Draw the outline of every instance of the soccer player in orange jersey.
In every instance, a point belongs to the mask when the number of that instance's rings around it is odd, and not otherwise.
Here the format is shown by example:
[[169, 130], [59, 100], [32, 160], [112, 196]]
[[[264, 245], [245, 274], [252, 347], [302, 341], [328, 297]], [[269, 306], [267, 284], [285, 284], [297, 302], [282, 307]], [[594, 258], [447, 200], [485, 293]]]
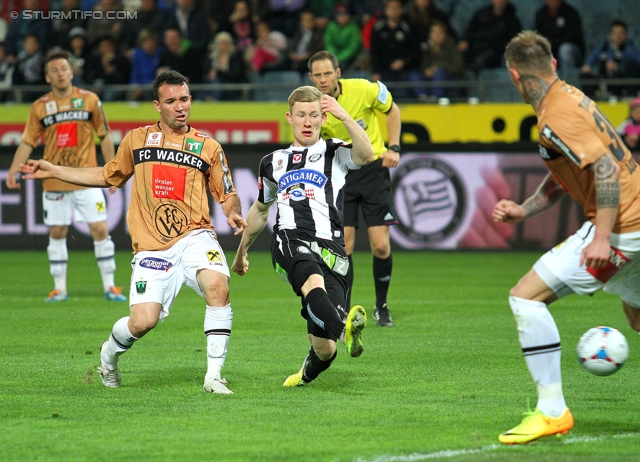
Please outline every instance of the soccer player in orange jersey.
[[204, 382], [204, 391], [223, 394], [232, 394], [220, 373], [225, 361], [233, 316], [228, 289], [229, 271], [225, 256], [211, 224], [207, 188], [220, 204], [230, 226], [237, 229], [237, 235], [246, 227], [225, 155], [219, 143], [188, 125], [192, 97], [185, 77], [174, 70], [159, 75], [154, 82], [154, 107], [161, 117], [158, 123], [132, 130], [124, 138], [114, 159], [103, 167], [79, 169], [54, 165], [46, 161], [32, 161], [19, 167], [25, 179], [44, 179], [53, 178], [90, 187], [122, 187], [133, 175], [133, 184], [127, 220], [131, 235], [134, 255], [130, 292], [130, 315], [116, 321], [109, 338], [101, 347], [101, 363], [98, 370], [105, 387], [118, 387], [122, 384], [117, 359], [168, 315], [183, 283], [198, 293], [206, 302], [204, 330], [207, 341], [207, 371]]
[[635, 331], [640, 331], [640, 267], [637, 263], [640, 258], [640, 170], [612, 125], [593, 102], [578, 89], [559, 79], [548, 40], [532, 31], [524, 31], [511, 40], [505, 51], [506, 63], [514, 85], [537, 114], [540, 137], [539, 148], [541, 157], [550, 171], [533, 195], [520, 204], [504, 199], [495, 204], [493, 219], [499, 222], [518, 223], [550, 207], [567, 194], [581, 205], [587, 220], [575, 234], [543, 255], [509, 293], [509, 303], [518, 327], [518, 335], [527, 366], [538, 389], [538, 400], [535, 410], [527, 412], [520, 424], [499, 436], [499, 441], [506, 444], [527, 443], [541, 437], [568, 432], [573, 426], [573, 417], [566, 404], [562, 388], [560, 334], [547, 305], [569, 294], [592, 294], [601, 289], [619, 295], [629, 324]]
[[[57, 52], [48, 56], [45, 63], [45, 76], [52, 90], [33, 103], [21, 142], [16, 151], [6, 182], [9, 188], [16, 189], [21, 185], [16, 181], [19, 165], [27, 161], [44, 133], [44, 159], [56, 165], [79, 167], [93, 167], [97, 165], [94, 131], [100, 140], [102, 154], [106, 163], [114, 158], [114, 143], [98, 96], [92, 92], [74, 87], [71, 83], [73, 76], [67, 52]], [[51, 274], [54, 280], [54, 289], [45, 301], [56, 302], [68, 300], [67, 289], [67, 270], [68, 252], [66, 240], [74, 209], [78, 220], [87, 222], [94, 241], [95, 254], [102, 278], [105, 300], [126, 302], [126, 298], [114, 284], [115, 262], [115, 246], [109, 235], [106, 221], [107, 213], [104, 195], [101, 191], [67, 183], [54, 179], [44, 181], [43, 204], [44, 222], [49, 228], [49, 244], [47, 248]]]

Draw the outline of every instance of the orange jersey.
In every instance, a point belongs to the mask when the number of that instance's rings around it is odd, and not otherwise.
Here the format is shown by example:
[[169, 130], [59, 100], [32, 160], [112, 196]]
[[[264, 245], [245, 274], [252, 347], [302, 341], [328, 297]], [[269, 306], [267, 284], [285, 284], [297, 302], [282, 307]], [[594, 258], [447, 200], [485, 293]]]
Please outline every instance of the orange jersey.
[[122, 187], [133, 174], [134, 180], [127, 217], [127, 223], [131, 234], [134, 253], [141, 251], [166, 249], [194, 229], [212, 229], [208, 197], [206, 191], [208, 186], [216, 202], [221, 203], [236, 193], [222, 147], [218, 142], [190, 127], [187, 133], [179, 135], [164, 132], [156, 124], [135, 129], [127, 133], [119, 146], [115, 158], [104, 166], [103, 171], [106, 182], [113, 186]]
[[640, 231], [640, 171], [630, 152], [624, 144], [608, 119], [599, 110], [594, 102], [581, 91], [563, 81], [559, 80], [552, 84], [542, 102], [537, 113], [540, 136], [540, 153], [550, 171], [566, 190], [582, 207], [587, 218], [594, 223], [596, 212], [595, 176], [587, 168], [608, 152], [620, 166], [620, 202], [618, 215], [613, 230], [615, 234]]
[[[31, 107], [29, 117], [22, 136], [22, 142], [34, 147], [38, 144], [40, 137], [44, 131], [44, 159], [56, 165], [67, 166], [81, 168], [97, 166], [94, 130], [101, 139], [109, 133], [109, 128], [98, 96], [92, 92], [74, 87], [71, 94], [64, 98], [56, 98], [51, 91], [33, 103]], [[75, 185], [55, 179], [45, 179], [43, 186], [45, 191], [65, 191], [83, 189], [82, 186]]]

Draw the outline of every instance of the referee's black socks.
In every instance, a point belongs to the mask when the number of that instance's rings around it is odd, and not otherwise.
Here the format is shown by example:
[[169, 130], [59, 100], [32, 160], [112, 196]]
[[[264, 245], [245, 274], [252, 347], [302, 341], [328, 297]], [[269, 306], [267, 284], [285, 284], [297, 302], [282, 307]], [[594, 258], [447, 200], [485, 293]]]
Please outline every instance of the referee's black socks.
[[376, 299], [376, 307], [381, 308], [387, 303], [387, 296], [391, 278], [393, 262], [391, 253], [387, 258], [381, 259], [374, 256], [373, 259], [373, 272], [375, 289]]

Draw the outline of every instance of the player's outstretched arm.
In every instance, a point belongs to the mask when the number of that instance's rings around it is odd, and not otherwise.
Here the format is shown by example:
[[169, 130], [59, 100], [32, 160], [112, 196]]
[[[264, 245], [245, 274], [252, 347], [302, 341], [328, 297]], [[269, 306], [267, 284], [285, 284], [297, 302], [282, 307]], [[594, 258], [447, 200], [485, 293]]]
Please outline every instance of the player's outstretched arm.
[[566, 193], [561, 184], [549, 173], [543, 180], [533, 195], [528, 198], [520, 205], [510, 200], [503, 199], [497, 203], [492, 214], [494, 221], [509, 223], [518, 223], [549, 208], [561, 199]]
[[251, 245], [266, 225], [268, 218], [270, 206], [274, 203], [264, 204], [259, 201], [255, 201], [249, 210], [247, 217], [247, 226], [245, 227], [239, 247], [231, 267], [232, 271], [242, 276], [248, 271], [249, 266], [248, 255], [248, 251]]
[[43, 160], [29, 160], [27, 164], [20, 165], [19, 170], [23, 175], [22, 178], [27, 180], [32, 179], [40, 179], [55, 178], [70, 183], [87, 187], [108, 187], [110, 186], [105, 180], [102, 167], [84, 168], [75, 168], [55, 165]]
[[358, 125], [342, 106], [338, 103], [336, 99], [328, 95], [323, 95], [323, 99], [321, 103], [322, 111], [329, 113], [342, 122], [347, 130], [352, 140], [352, 147], [351, 154], [354, 164], [361, 166], [365, 165], [373, 161], [374, 153], [368, 136], [363, 128]]

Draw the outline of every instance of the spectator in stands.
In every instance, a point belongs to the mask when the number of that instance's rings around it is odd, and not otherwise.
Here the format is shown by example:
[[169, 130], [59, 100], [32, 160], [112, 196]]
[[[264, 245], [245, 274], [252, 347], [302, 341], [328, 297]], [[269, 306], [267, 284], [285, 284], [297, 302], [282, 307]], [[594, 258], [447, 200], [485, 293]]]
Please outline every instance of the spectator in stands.
[[280, 31], [271, 30], [269, 24], [265, 21], [259, 21], [256, 26], [256, 31], [257, 37], [255, 45], [248, 52], [247, 57], [251, 65], [251, 69], [256, 72], [261, 72], [280, 69], [285, 61], [288, 45], [286, 36]]
[[448, 35], [452, 36], [455, 43], [455, 36], [449, 22], [449, 18], [447, 14], [436, 7], [434, 0], [411, 0], [408, 4], [408, 11], [406, 16], [412, 29], [415, 32], [417, 39], [422, 43], [430, 41], [430, 29], [434, 22], [437, 21], [445, 25], [447, 31], [449, 31]]
[[293, 37], [297, 28], [300, 14], [306, 6], [307, 0], [269, 0], [268, 5], [269, 3], [270, 16], [269, 25], [272, 30], [276, 30], [282, 32], [289, 38]]
[[466, 60], [471, 69], [478, 74], [482, 69], [500, 67], [503, 62], [503, 56], [507, 43], [522, 29], [521, 24], [516, 15], [515, 7], [506, 0], [491, 0], [491, 4], [476, 11], [469, 23], [463, 40], [459, 42], [458, 47], [466, 56]]
[[337, 0], [309, 0], [308, 7], [315, 15], [315, 19], [316, 27], [320, 30], [325, 30], [329, 23], [330, 19], [333, 15], [335, 5], [337, 2]]
[[557, 61], [560, 70], [580, 67], [583, 60], [585, 44], [581, 22], [581, 17], [579, 12], [563, 0], [545, 0], [545, 4], [537, 11], [535, 19], [535, 30], [550, 41], [552, 48], [552, 52]]
[[[610, 32], [603, 44], [591, 52], [581, 69], [582, 77], [621, 78], [636, 78], [640, 77], [640, 64], [638, 60], [638, 52], [634, 46], [632, 41], [628, 35], [628, 29], [626, 24], [623, 20], [615, 19], [610, 26]], [[616, 94], [631, 93], [636, 87], [624, 86], [617, 86], [612, 88], [612, 92]]]
[[230, 33], [234, 39], [236, 47], [244, 52], [250, 49], [254, 45], [256, 36], [254, 23], [252, 17], [250, 8], [248, 2], [244, 0], [237, 0], [234, 6], [231, 16], [224, 22], [220, 26], [219, 31], [224, 31]]
[[87, 20], [83, 16], [71, 13], [72, 10], [81, 10], [80, 0], [62, 0], [62, 17], [52, 20], [52, 24], [51, 45], [54, 47], [67, 48], [69, 33], [73, 28], [80, 27], [86, 31], [86, 26]]
[[[159, 44], [158, 34], [143, 29], [139, 35], [139, 46], [134, 52], [133, 56], [130, 80], [130, 84], [137, 86], [150, 84], [155, 80], [161, 57], [161, 48]], [[153, 97], [153, 93], [149, 88], [145, 91], [141, 88], [134, 88], [129, 98], [134, 101], [145, 100], [149, 100]]]
[[[129, 60], [119, 50], [112, 37], [106, 36], [99, 40], [92, 57], [90, 69], [90, 78], [92, 83], [96, 89], [100, 88], [105, 85], [121, 85], [129, 83], [130, 79], [130, 67]], [[113, 101], [124, 100], [126, 96], [126, 92], [121, 90], [105, 89], [99, 93], [102, 101]]]
[[164, 47], [161, 56], [160, 64], [157, 73], [170, 70], [174, 70], [185, 76], [189, 81], [190, 84], [201, 83], [203, 75], [203, 59], [201, 50], [197, 48], [188, 40], [183, 38], [179, 29], [170, 27], [165, 30], [163, 43]]
[[[236, 48], [233, 38], [229, 33], [224, 31], [217, 33], [210, 46], [210, 52], [207, 64], [206, 77], [206, 82], [215, 84], [236, 83], [247, 83], [247, 71], [242, 50]], [[210, 90], [203, 93], [200, 98], [206, 100], [215, 100], [219, 101], [228, 100], [237, 100], [241, 98], [241, 91], [237, 90]]]
[[87, 80], [86, 75], [90, 60], [90, 51], [86, 39], [87, 33], [82, 27], [75, 27], [69, 32], [68, 41], [68, 46], [64, 48], [70, 51], [68, 59], [73, 75], [72, 84], [75, 86], [88, 84], [91, 80]]
[[325, 49], [336, 57], [339, 63], [339, 68], [347, 72], [358, 56], [362, 48], [361, 35], [360, 29], [356, 22], [351, 19], [351, 14], [349, 5], [345, 3], [337, 3], [334, 9], [334, 20], [329, 23], [324, 33], [324, 45]]
[[206, 16], [204, 10], [194, 5], [196, 0], [176, 0], [177, 7], [174, 14], [170, 15], [167, 23], [167, 27], [179, 29], [183, 38], [188, 40], [197, 48], [204, 52], [209, 44], [209, 24]]
[[[229, 1], [205, 1], [204, 6], [209, 23], [210, 33], [213, 38], [218, 32], [222, 31], [221, 27], [227, 20], [227, 19], [232, 13], [235, 6], [233, 2]], [[209, 46], [211, 46], [210, 42]]]
[[24, 9], [19, 13], [18, 17], [10, 22], [5, 40], [9, 58], [12, 62], [16, 61], [18, 55], [22, 49], [24, 41], [27, 35], [31, 35], [35, 36], [40, 48], [46, 49], [49, 42], [51, 30], [51, 21], [48, 19], [44, 19], [40, 16], [31, 15], [31, 19], [26, 19], [24, 10], [42, 10], [42, 0], [24, 0]]
[[[430, 27], [429, 41], [421, 43], [422, 55], [420, 69], [422, 80], [435, 83], [448, 81], [461, 80], [464, 74], [464, 59], [461, 52], [457, 48], [454, 38], [450, 35], [446, 25], [438, 21], [433, 21]], [[456, 87], [435, 87], [417, 88], [416, 93], [420, 99], [447, 97], [461, 96], [461, 89]]]
[[8, 59], [8, 55], [6, 45], [4, 42], [0, 42], [0, 102], [4, 102], [8, 100], [9, 96], [9, 92], [3, 91], [11, 88], [13, 80], [14, 66], [12, 62]]
[[[43, 71], [44, 59], [44, 55], [41, 50], [37, 35], [33, 34], [29, 34], [24, 37], [22, 49], [18, 54], [13, 77], [13, 83], [17, 85], [40, 85], [45, 83]], [[25, 91], [23, 95], [25, 102], [32, 102], [40, 96], [40, 92]]]
[[639, 140], [640, 134], [640, 98], [636, 97], [631, 100], [629, 117], [622, 122], [616, 129], [617, 133], [621, 136], [626, 146], [632, 150], [637, 150], [640, 146]]
[[300, 14], [300, 23], [297, 31], [294, 35], [289, 48], [289, 59], [291, 63], [291, 68], [305, 75], [308, 73], [308, 66], [307, 61], [313, 54], [324, 49], [323, 35], [323, 31], [318, 28], [315, 23], [315, 14], [310, 10], [306, 10]]
[[[400, 0], [388, 0], [385, 9], [385, 16], [375, 23], [371, 36], [371, 48], [370, 52], [373, 75], [371, 80], [378, 81], [393, 82], [415, 80], [420, 79], [419, 72], [420, 48], [419, 42], [415, 38], [408, 23], [402, 19], [402, 4]], [[407, 98], [413, 96], [414, 92], [409, 89], [397, 88], [392, 91], [396, 98]]]
[[167, 19], [165, 14], [157, 5], [157, 0], [141, 0], [140, 8], [137, 10], [137, 14], [135, 19], [126, 20], [123, 41], [124, 50], [129, 50], [129, 55], [133, 55], [133, 51], [137, 47], [139, 31], [143, 29], [154, 32], [159, 36], [164, 33], [165, 25]]
[[124, 19], [118, 19], [116, 12], [123, 11], [122, 4], [117, 0], [101, 0], [91, 9], [96, 12], [102, 12], [101, 16], [92, 17], [87, 20], [87, 40], [90, 47], [96, 46], [97, 40], [107, 35], [111, 36], [118, 44], [124, 35], [125, 25]]

